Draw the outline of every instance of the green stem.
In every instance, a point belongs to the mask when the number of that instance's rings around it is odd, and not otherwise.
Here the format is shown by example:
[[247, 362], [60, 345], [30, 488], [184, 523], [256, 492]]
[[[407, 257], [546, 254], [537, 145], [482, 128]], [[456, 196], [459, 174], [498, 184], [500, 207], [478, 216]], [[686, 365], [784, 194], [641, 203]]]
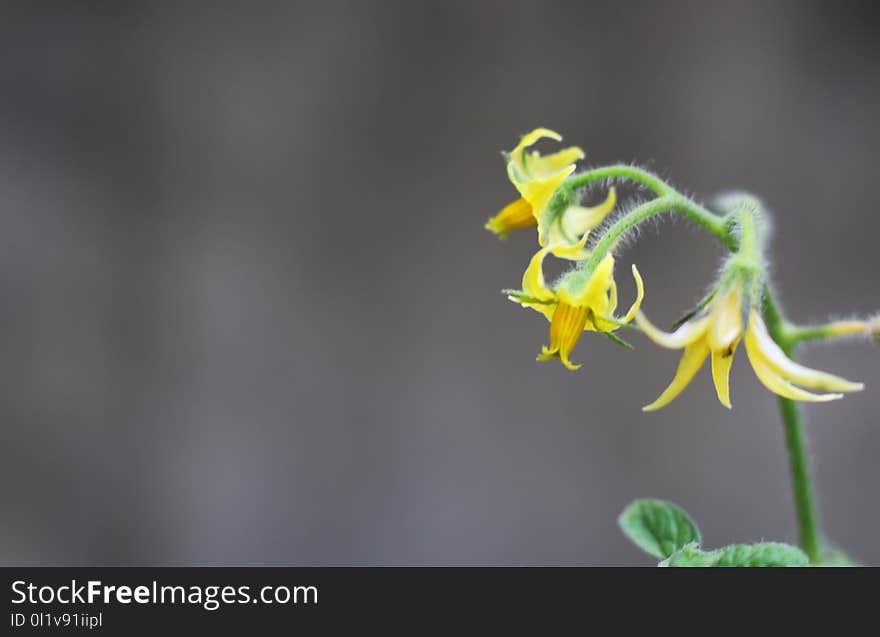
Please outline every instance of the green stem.
[[805, 326], [786, 324], [785, 329], [785, 335], [787, 340], [794, 344], [811, 341], [867, 335], [871, 334], [871, 326], [868, 321], [853, 320], [849, 321], [835, 321], [823, 325]]
[[[787, 398], [778, 398], [783, 423], [798, 526], [799, 544], [814, 565], [822, 562], [821, 537], [811, 475], [806, 439], [801, 421], [799, 408], [795, 402]], [[766, 291], [764, 306], [764, 318], [770, 335], [790, 359], [794, 355], [795, 344], [786, 332], [786, 323], [776, 302], [769, 290]]]
[[657, 176], [650, 172], [641, 168], [624, 164], [615, 164], [617, 165], [604, 166], [580, 173], [570, 178], [567, 183], [576, 189], [581, 188], [595, 182], [610, 179], [628, 179], [641, 184], [659, 196], [670, 194], [677, 194], [673, 188]]
[[626, 233], [652, 217], [671, 211], [679, 213], [705, 228], [727, 245], [730, 233], [728, 224], [725, 219], [714, 214], [673, 191], [673, 193], [656, 198], [638, 206], [622, 216], [609, 228], [605, 231], [602, 237], [592, 249], [590, 257], [584, 262], [583, 269], [587, 272], [592, 272], [607, 254]]

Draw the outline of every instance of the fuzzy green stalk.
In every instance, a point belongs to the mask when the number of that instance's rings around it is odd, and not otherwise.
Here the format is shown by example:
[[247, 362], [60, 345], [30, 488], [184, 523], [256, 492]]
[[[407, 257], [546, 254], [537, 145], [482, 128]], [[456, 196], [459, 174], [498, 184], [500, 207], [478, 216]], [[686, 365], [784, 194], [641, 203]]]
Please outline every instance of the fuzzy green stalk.
[[[806, 439], [802, 424], [798, 405], [789, 398], [779, 397], [778, 401], [785, 435], [798, 529], [799, 543], [812, 564], [820, 564], [823, 558], [821, 536], [812, 480]], [[788, 358], [792, 358], [797, 344], [787, 333], [785, 320], [777, 303], [768, 288], [764, 297], [764, 319], [770, 334]]]

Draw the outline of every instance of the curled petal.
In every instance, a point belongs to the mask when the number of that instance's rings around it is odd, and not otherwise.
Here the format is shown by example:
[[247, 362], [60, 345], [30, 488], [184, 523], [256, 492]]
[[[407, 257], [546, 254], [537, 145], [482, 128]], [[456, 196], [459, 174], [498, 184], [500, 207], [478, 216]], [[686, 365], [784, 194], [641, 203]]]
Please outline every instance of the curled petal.
[[536, 180], [542, 180], [561, 171], [571, 165], [572, 169], [575, 162], [584, 157], [583, 151], [576, 147], [571, 147], [543, 157], [537, 152], [528, 153], [526, 149], [534, 144], [542, 138], [550, 138], [560, 142], [563, 137], [554, 131], [544, 128], [538, 128], [523, 136], [517, 146], [509, 155], [508, 168], [509, 177], [514, 184], [522, 184]]
[[731, 410], [729, 383], [729, 375], [733, 360], [734, 353], [739, 341], [737, 340], [727, 350], [715, 351], [711, 351], [711, 367], [714, 384], [718, 398], [722, 405]]
[[607, 314], [613, 316], [618, 304], [618, 290], [617, 286], [616, 281], [612, 278], [608, 292], [608, 302], [606, 310]]
[[583, 150], [578, 147], [570, 147], [542, 157], [538, 152], [533, 152], [529, 154], [524, 154], [525, 166], [525, 171], [531, 178], [540, 179], [556, 173], [572, 165], [579, 160], [585, 157]]
[[555, 233], [553, 229], [557, 224], [553, 224], [550, 234], [549, 245], [548, 247], [552, 254], [558, 258], [577, 261], [585, 259], [589, 256], [589, 251], [584, 249], [590, 233], [585, 233], [577, 244], [568, 244], [563, 241], [559, 241], [558, 237], [554, 237]]
[[707, 333], [710, 349], [714, 352], [729, 350], [734, 342], [740, 339], [742, 332], [742, 313], [739, 288], [733, 288], [729, 293], [714, 302], [711, 314], [711, 324]]
[[533, 256], [522, 278], [522, 290], [525, 294], [540, 300], [549, 300], [553, 298], [553, 293], [546, 285], [543, 273], [543, 261], [549, 251], [549, 248], [542, 248]]
[[849, 381], [840, 377], [813, 369], [799, 364], [788, 358], [778, 345], [770, 336], [763, 321], [755, 310], [750, 313], [749, 325], [746, 336], [747, 347], [750, 343], [753, 351], [760, 357], [764, 364], [778, 376], [792, 383], [808, 388], [822, 391], [837, 392], [848, 392], [859, 391], [864, 388], [864, 384]]
[[780, 376], [774, 369], [769, 366], [755, 345], [753, 340], [749, 338], [747, 333], [745, 342], [747, 354], [752, 367], [759, 380], [771, 391], [776, 394], [789, 399], [810, 402], [824, 402], [842, 398], [843, 394], [838, 393], [820, 394], [815, 394], [795, 386]]
[[614, 258], [609, 252], [602, 260], [591, 275], [581, 294], [578, 299], [578, 304], [587, 307], [594, 307], [602, 305], [602, 301], [607, 299], [606, 293], [610, 288], [613, 282]]
[[700, 339], [686, 346], [675, 375], [671, 383], [654, 402], [642, 408], [644, 412], [655, 411], [667, 405], [678, 396], [691, 381], [710, 353], [705, 339]]
[[629, 310], [622, 320], [624, 323], [628, 323], [632, 321], [639, 309], [644, 298], [644, 284], [641, 276], [635, 264], [631, 266], [633, 276], [636, 284], [637, 292], [636, 298]]
[[632, 268], [633, 276], [635, 280], [637, 291], [636, 298], [626, 315], [619, 318], [613, 317], [613, 312], [616, 308], [617, 302], [617, 286], [612, 278], [609, 292], [609, 296], [608, 307], [605, 314], [597, 313], [594, 318], [595, 328], [599, 331], [606, 332], [610, 332], [624, 326], [632, 321], [644, 298], [644, 286], [643, 281], [637, 268], [633, 263]]
[[671, 349], [679, 349], [687, 346], [703, 338], [709, 325], [709, 316], [686, 322], [673, 332], [669, 333], [662, 331], [649, 321], [643, 312], [637, 310], [635, 314], [636, 322], [646, 336], [658, 345]]
[[[533, 179], [518, 181], [511, 175], [511, 179], [522, 197], [531, 205], [533, 214], [539, 224], [539, 236], [542, 246], [548, 245], [547, 230], [546, 209], [555, 192], [575, 169], [573, 164], [556, 173], [541, 179]], [[510, 168], [513, 164], [509, 164], [509, 173], [511, 172]]]
[[576, 237], [597, 227], [614, 208], [617, 202], [616, 189], [611, 187], [605, 201], [594, 207], [570, 206], [563, 214], [560, 222], [562, 233], [572, 240]]
[[533, 145], [542, 138], [549, 138], [558, 141], [562, 141], [562, 136], [558, 133], [552, 130], [543, 127], [539, 127], [522, 136], [520, 141], [516, 148], [510, 153], [514, 155]]
[[556, 308], [556, 296], [546, 285], [544, 278], [542, 263], [549, 250], [545, 248], [538, 251], [532, 258], [522, 278], [522, 293], [508, 296], [509, 300], [518, 303], [524, 307], [533, 309], [542, 314], [550, 321]]

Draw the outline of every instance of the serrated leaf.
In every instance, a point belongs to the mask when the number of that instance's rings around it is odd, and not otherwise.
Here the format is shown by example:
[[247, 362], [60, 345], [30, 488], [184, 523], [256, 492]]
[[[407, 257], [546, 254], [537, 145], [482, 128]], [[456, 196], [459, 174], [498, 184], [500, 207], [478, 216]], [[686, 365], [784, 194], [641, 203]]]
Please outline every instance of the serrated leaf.
[[620, 515], [618, 522], [625, 535], [645, 552], [661, 560], [670, 557], [673, 553], [690, 545], [699, 545], [701, 539], [698, 529], [686, 512], [672, 504], [660, 500], [644, 499], [634, 501]]

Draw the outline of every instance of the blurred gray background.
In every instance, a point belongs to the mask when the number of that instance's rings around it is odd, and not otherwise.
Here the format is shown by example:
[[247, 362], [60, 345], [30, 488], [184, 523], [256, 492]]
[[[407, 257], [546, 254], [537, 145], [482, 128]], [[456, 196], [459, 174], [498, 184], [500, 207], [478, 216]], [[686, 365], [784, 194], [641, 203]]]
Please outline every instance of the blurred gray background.
[[[0, 44], [0, 326], [3, 343], [0, 562], [8, 564], [527, 565], [652, 564], [617, 532], [615, 517], [633, 497], [656, 496], [680, 503], [700, 522], [708, 546], [796, 536], [775, 398], [759, 385], [741, 355], [733, 368], [733, 412], [718, 406], [707, 369], [675, 403], [653, 416], [640, 411], [670, 380], [679, 356], [635, 336], [633, 353], [588, 334], [574, 353], [580, 373], [533, 362], [548, 333], [544, 318], [506, 302], [498, 290], [517, 285], [536, 241], [530, 231], [500, 243], [481, 226], [514, 195], [498, 153], [536, 125], [550, 126], [587, 150], [588, 162], [639, 161], [703, 200], [734, 186], [758, 193], [776, 214], [773, 271], [791, 316], [807, 321], [880, 309], [876, 154], [880, 144], [880, 24], [873, 3], [761, 2], [477, 2], [213, 3], [210, 9], [171, 3], [24, 3], [5, 6]], [[803, 361], [866, 383], [866, 392], [805, 410], [828, 536], [866, 562], [877, 564], [880, 348], [854, 343], [805, 350]], [[637, 262], [647, 281], [646, 311], [666, 324], [703, 293], [723, 253], [710, 238], [684, 223], [665, 224], [619, 255], [622, 303], [632, 298], [629, 263]]]

